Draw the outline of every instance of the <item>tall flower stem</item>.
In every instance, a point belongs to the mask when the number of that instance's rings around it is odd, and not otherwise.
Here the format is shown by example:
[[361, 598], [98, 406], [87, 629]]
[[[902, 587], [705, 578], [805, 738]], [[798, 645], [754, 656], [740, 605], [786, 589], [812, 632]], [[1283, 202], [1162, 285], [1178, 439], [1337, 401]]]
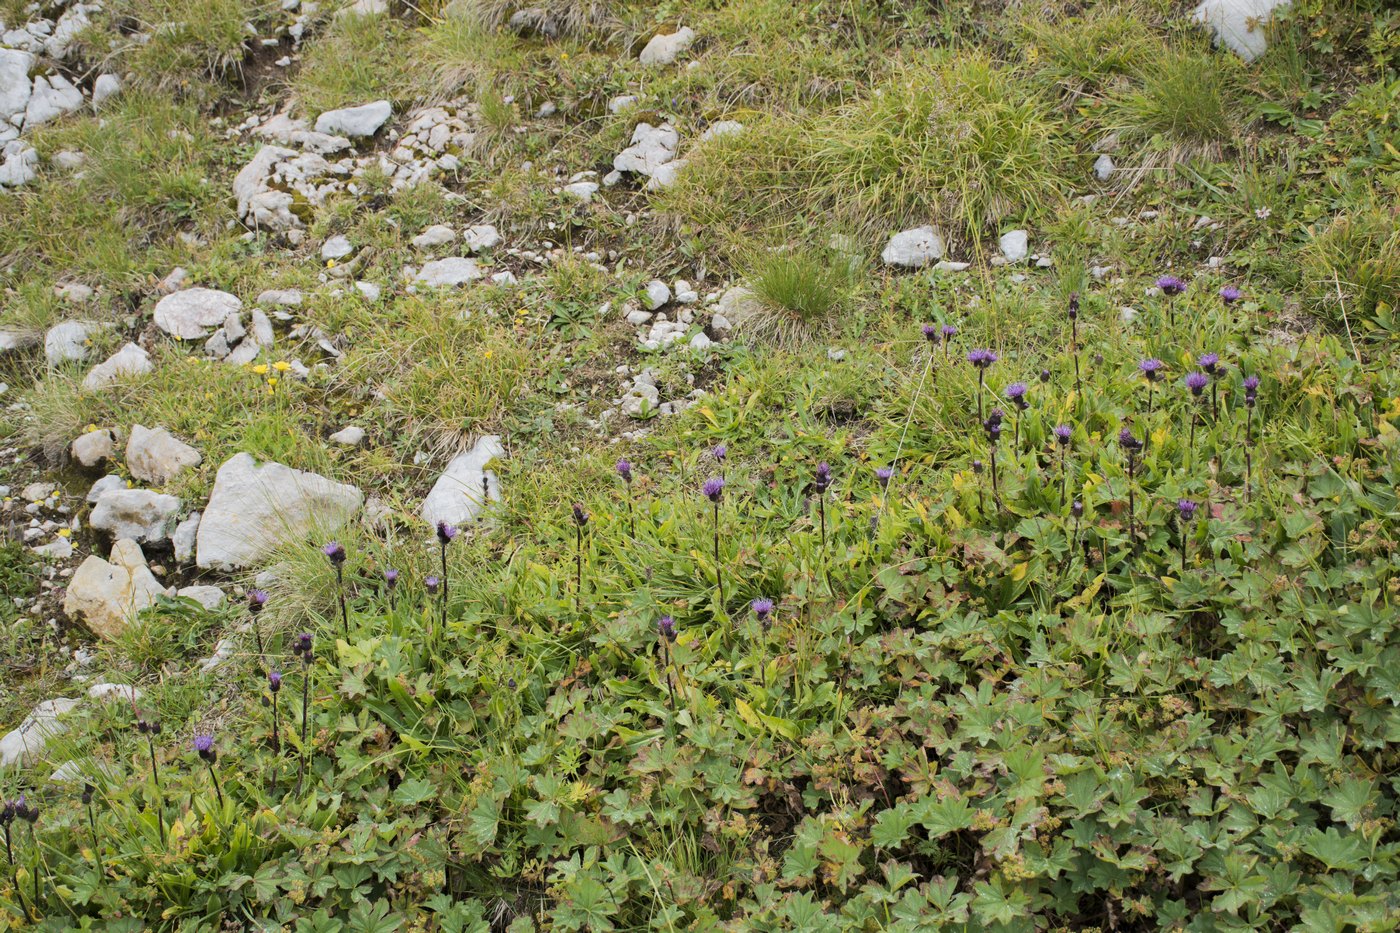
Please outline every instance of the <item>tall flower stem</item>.
[[1134, 482], [1136, 467], [1136, 458], [1134, 452], [1130, 450], [1128, 454], [1128, 481], [1129, 503], [1129, 530], [1131, 551], [1135, 554], [1137, 550], [1137, 543], [1135, 527], [1135, 491]]
[[224, 806], [224, 799], [219, 780], [212, 761], [206, 761], [207, 766], [221, 811]]
[[447, 566], [447, 545], [446, 541], [440, 541], [440, 561], [442, 576], [442, 590], [440, 603], [441, 631], [444, 635], [447, 631], [448, 596], [449, 592], [449, 578]]
[[1252, 465], [1252, 416], [1253, 406], [1247, 406], [1245, 450], [1244, 448], [1246, 466], [1244, 491], [1246, 503], [1250, 500]]
[[996, 447], [994, 445], [990, 451], [990, 461], [994, 499], [994, 505], [999, 513], [1002, 507], [999, 492], [998, 468]]
[[576, 612], [581, 611], [581, 605], [583, 566], [582, 552], [583, 544], [583, 529], [581, 524], [576, 524], [576, 572], [575, 603]]
[[348, 643], [350, 636], [348, 625], [348, 615], [343, 578], [343, 567], [341, 563], [337, 563], [335, 567], [337, 582], [338, 598], [342, 619], [344, 634]]
[[713, 549], [720, 606], [723, 607], [725, 601], [724, 590], [723, 572], [720, 560], [720, 501], [716, 498], [713, 503]]
[[669, 696], [670, 708], [673, 715], [676, 711], [676, 700], [671, 671], [672, 664], [670, 651], [667, 638], [662, 637], [661, 642], [661, 648], [663, 672]]
[[94, 861], [100, 869], [101, 863], [99, 851], [99, 843], [94, 810], [92, 800], [92, 793], [90, 788], [85, 788], [83, 796], [86, 808], [93, 847], [94, 857]]
[[636, 535], [635, 517], [634, 494], [630, 484], [627, 486], [627, 499], [629, 523], [629, 533], [631, 537], [635, 539]]
[[1074, 365], [1075, 374], [1076, 398], [1082, 398], [1082, 388], [1079, 355], [1079, 343], [1077, 333], [1077, 315], [1071, 319], [1072, 327], [1072, 340], [1071, 349]]
[[302, 704], [301, 740], [300, 758], [297, 787], [297, 793], [301, 794], [307, 761], [307, 738], [309, 718], [309, 661], [303, 656], [303, 681]]
[[1061, 498], [1061, 507], [1063, 508], [1067, 503], [1067, 484], [1066, 445], [1062, 444], [1060, 446]]
[[984, 420], [983, 407], [983, 390], [985, 370], [978, 366], [978, 421]]

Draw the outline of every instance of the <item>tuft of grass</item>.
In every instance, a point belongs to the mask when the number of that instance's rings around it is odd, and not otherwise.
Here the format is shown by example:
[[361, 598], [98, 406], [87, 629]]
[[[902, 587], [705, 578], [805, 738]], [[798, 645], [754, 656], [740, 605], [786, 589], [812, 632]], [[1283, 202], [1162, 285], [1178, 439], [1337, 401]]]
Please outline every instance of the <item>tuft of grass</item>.
[[897, 229], [931, 222], [974, 239], [1010, 217], [1029, 218], [1051, 210], [1061, 199], [1064, 172], [1070, 153], [1065, 127], [1033, 85], [1015, 71], [980, 54], [968, 52], [911, 61], [860, 100], [803, 121], [780, 117], [708, 145], [661, 202], [702, 225], [718, 224], [736, 232], [758, 228], [785, 235], [815, 216], [875, 238]]
[[523, 11], [527, 13], [534, 27], [545, 35], [578, 37], [594, 35], [607, 39], [621, 27], [616, 11], [620, 4], [613, 0], [532, 0], [525, 2], [518, 0], [460, 0], [451, 7], [458, 17], [472, 19], [492, 29], [498, 29], [507, 25], [514, 14]]
[[120, 0], [111, 8], [111, 15], [118, 22], [134, 23], [145, 39], [126, 46], [121, 52], [122, 61], [142, 83], [165, 90], [190, 90], [192, 77], [224, 82], [241, 80], [242, 67], [254, 37], [244, 24], [260, 22], [272, 17], [278, 6], [268, 0]]
[[1354, 326], [1361, 322], [1393, 330], [1399, 323], [1394, 318], [1400, 292], [1400, 224], [1394, 209], [1372, 206], [1339, 216], [1306, 243], [1301, 252], [1301, 263], [1312, 310], [1334, 323]]
[[742, 320], [734, 322], [744, 333], [781, 344], [792, 345], [809, 338], [829, 324], [834, 313], [841, 305], [853, 283], [852, 260], [814, 249], [798, 247], [762, 252], [751, 258], [745, 280], [761, 303], [752, 307]]
[[1017, 29], [1039, 77], [1062, 87], [1073, 97], [1107, 88], [1122, 79], [1139, 72], [1150, 60], [1156, 47], [1148, 26], [1139, 16], [1134, 5], [1093, 6], [1079, 15], [1051, 22], [1030, 11], [1018, 22]]
[[409, 45], [406, 31], [393, 20], [382, 17], [345, 17], [337, 20], [306, 53], [292, 88], [312, 117], [324, 111], [385, 98], [399, 105], [419, 94], [414, 80], [417, 60], [404, 46]]
[[1239, 94], [1242, 65], [1232, 56], [1191, 49], [1174, 48], [1144, 64], [1139, 83], [1120, 92], [1108, 102], [1105, 119], [1109, 127], [1131, 142], [1153, 142], [1167, 154], [1169, 163], [1198, 157], [1217, 158], [1232, 141], [1239, 137], [1249, 120]]

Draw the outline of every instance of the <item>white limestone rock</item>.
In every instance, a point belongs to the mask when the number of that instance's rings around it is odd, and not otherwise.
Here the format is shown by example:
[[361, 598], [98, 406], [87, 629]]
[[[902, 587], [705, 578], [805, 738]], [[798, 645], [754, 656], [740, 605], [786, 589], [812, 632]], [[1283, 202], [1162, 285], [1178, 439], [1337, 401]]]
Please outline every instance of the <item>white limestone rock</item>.
[[109, 561], [92, 554], [78, 567], [68, 585], [64, 603], [64, 612], [71, 618], [80, 620], [99, 637], [110, 639], [119, 636], [139, 612], [151, 606], [166, 591], [150, 572], [140, 547], [134, 540], [122, 539], [113, 545]]
[[315, 132], [348, 137], [353, 139], [373, 136], [392, 117], [392, 105], [385, 99], [357, 106], [328, 111], [319, 115], [315, 123]]
[[211, 329], [224, 323], [229, 316], [238, 313], [242, 307], [242, 301], [230, 293], [210, 288], [194, 287], [175, 292], [162, 298], [157, 304], [154, 311], [154, 321], [161, 330], [179, 339], [197, 339], [206, 337]]
[[463, 231], [463, 242], [468, 252], [475, 254], [492, 248], [502, 243], [502, 236], [494, 225], [484, 224], [470, 226]]
[[427, 525], [435, 527], [440, 520], [459, 527], [476, 521], [490, 501], [500, 501], [501, 495], [497, 475], [489, 468], [494, 460], [504, 458], [505, 450], [498, 435], [487, 435], [480, 438], [472, 449], [457, 456], [447, 466], [422, 504], [420, 515]]
[[273, 552], [278, 546], [304, 538], [314, 532], [328, 536], [352, 517], [364, 502], [359, 488], [273, 462], [258, 464], [248, 453], [239, 453], [220, 466], [207, 506], [200, 521], [196, 538], [196, 561], [200, 568], [226, 570], [250, 567]]
[[195, 449], [176, 438], [163, 427], [151, 429], [137, 423], [132, 429], [125, 451], [127, 465], [131, 473], [136, 479], [157, 485], [164, 485], [185, 470], [198, 465], [202, 460], [201, 454]]
[[643, 122], [636, 127], [631, 138], [631, 144], [613, 159], [614, 169], [620, 172], [631, 172], [650, 177], [662, 166], [674, 160], [679, 144], [679, 133], [672, 125], [666, 124], [659, 127]]
[[454, 287], [464, 285], [482, 278], [483, 274], [473, 259], [462, 257], [450, 257], [426, 263], [413, 279], [419, 285], [429, 287]]
[[945, 245], [943, 238], [932, 226], [927, 225], [893, 234], [881, 254], [882, 261], [887, 265], [903, 268], [921, 268], [939, 259], [944, 255]]
[[1024, 230], [1013, 230], [999, 237], [999, 244], [1002, 255], [1008, 264], [1016, 264], [1025, 260], [1029, 254], [1028, 233]]
[[673, 64], [677, 58], [692, 45], [696, 37], [694, 30], [689, 27], [683, 27], [676, 32], [668, 35], [658, 35], [653, 37], [642, 50], [639, 56], [640, 64], [652, 66]]
[[360, 445], [366, 436], [364, 429], [357, 426], [348, 426], [328, 436], [329, 440], [337, 445], [352, 447]]
[[154, 365], [146, 351], [130, 341], [105, 361], [91, 369], [82, 382], [83, 388], [94, 391], [104, 388], [120, 380], [146, 374], [154, 371]]
[[1267, 27], [1275, 11], [1289, 5], [1290, 0], [1205, 0], [1193, 10], [1193, 20], [1207, 26], [1212, 32], [1215, 42], [1228, 48], [1246, 62], [1252, 62], [1265, 52], [1268, 46]]
[[181, 505], [179, 498], [145, 489], [122, 489], [103, 493], [89, 515], [89, 523], [94, 529], [106, 533], [116, 540], [127, 539], [141, 543], [158, 543], [166, 541], [174, 527]]
[[50, 366], [57, 366], [70, 361], [82, 362], [86, 360], [90, 353], [90, 342], [93, 335], [100, 328], [94, 323], [79, 321], [65, 321], [51, 327], [45, 334], [44, 343], [46, 360]]
[[92, 105], [95, 109], [101, 107], [104, 103], [120, 94], [123, 88], [121, 81], [117, 76], [110, 74], [102, 74], [97, 77], [93, 85], [92, 100]]
[[49, 739], [62, 733], [67, 729], [60, 718], [78, 705], [80, 700], [60, 697], [39, 703], [19, 725], [0, 739], [0, 770], [26, 766], [36, 761], [43, 755]]
[[192, 585], [181, 588], [176, 592], [176, 596], [191, 599], [198, 603], [206, 609], [212, 611], [219, 609], [225, 602], [226, 598], [224, 593], [219, 587], [210, 585]]
[[434, 224], [412, 239], [411, 243], [415, 248], [428, 249], [454, 242], [457, 236], [453, 228], [445, 224]]
[[115, 435], [110, 429], [100, 428], [85, 433], [74, 440], [70, 446], [70, 452], [74, 460], [84, 467], [92, 468], [105, 461], [113, 459], [115, 451]]

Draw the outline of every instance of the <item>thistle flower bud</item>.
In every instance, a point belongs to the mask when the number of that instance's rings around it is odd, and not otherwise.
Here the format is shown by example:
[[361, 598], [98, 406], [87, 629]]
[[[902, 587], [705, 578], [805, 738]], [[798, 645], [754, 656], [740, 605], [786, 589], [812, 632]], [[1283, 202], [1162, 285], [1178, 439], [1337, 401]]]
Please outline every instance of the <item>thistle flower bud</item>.
[[332, 565], [338, 566], [343, 564], [346, 559], [346, 552], [343, 546], [339, 542], [332, 541], [322, 547], [322, 551], [328, 559]]
[[633, 478], [632, 466], [629, 461], [624, 458], [618, 460], [615, 466], [616, 473], [627, 483], [630, 484]]
[[814, 487], [818, 493], [823, 493], [831, 486], [831, 468], [824, 460], [818, 464], [815, 472]]
[[268, 600], [269, 596], [266, 591], [259, 589], [253, 589], [248, 594], [248, 608], [251, 613], [256, 614], [260, 613]]
[[702, 487], [702, 492], [711, 502], [716, 503], [720, 502], [725, 486], [725, 482], [723, 478], [717, 477], [713, 477], [706, 480]]
[[657, 628], [659, 636], [666, 641], [670, 641], [675, 639], [677, 631], [676, 623], [673, 617], [669, 615], [664, 615], [657, 621]]
[[458, 528], [445, 521], [438, 521], [436, 525], [436, 533], [440, 545], [445, 546], [451, 542], [458, 534]]
[[1073, 517], [1077, 519], [1082, 517], [1084, 510], [1084, 506], [1082, 502], [1078, 500], [1074, 500], [1071, 507], [1071, 513]]
[[882, 489], [887, 489], [894, 472], [892, 468], [888, 467], [879, 467], [875, 472], [877, 481]]

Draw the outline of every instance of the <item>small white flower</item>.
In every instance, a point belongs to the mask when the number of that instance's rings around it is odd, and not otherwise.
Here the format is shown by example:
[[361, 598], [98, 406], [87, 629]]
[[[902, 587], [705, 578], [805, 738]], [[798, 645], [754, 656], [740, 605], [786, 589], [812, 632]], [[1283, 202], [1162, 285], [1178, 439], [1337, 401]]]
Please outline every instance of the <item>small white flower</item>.
[[1267, 207], [1261, 207], [1255, 210], [1255, 216], [1260, 220], [1267, 220], [1271, 215], [1271, 210]]

